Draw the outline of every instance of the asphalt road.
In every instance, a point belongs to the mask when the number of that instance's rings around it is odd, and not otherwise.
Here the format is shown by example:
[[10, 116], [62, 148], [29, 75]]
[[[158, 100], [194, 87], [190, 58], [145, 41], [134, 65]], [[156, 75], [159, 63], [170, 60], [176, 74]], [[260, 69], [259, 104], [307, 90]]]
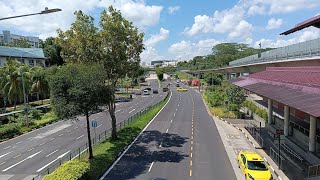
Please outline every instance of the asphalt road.
[[[46, 167], [56, 163], [62, 158], [68, 155], [68, 153], [78, 149], [81, 146], [87, 143], [86, 124], [85, 119], [78, 121], [73, 121], [69, 120], [65, 121], [61, 121], [34, 131], [14, 139], [4, 142], [0, 144], [0, 180], [8, 180], [6, 179], [14, 180], [31, 179], [46, 170]], [[160, 94], [152, 94], [148, 96], [138, 96], [131, 101], [126, 103], [121, 103], [117, 105], [116, 115], [118, 123], [123, 121], [135, 113], [150, 105], [154, 104], [162, 100], [166, 95], [159, 90]], [[104, 112], [98, 113], [90, 116], [90, 121], [94, 120], [97, 121], [98, 125], [96, 129], [96, 134], [102, 133], [111, 127], [111, 119], [108, 113]], [[152, 88], [158, 88], [158, 84], [157, 80], [150, 80]], [[91, 137], [94, 137], [94, 132], [91, 128]]]
[[177, 92], [173, 86], [172, 91], [172, 96], [169, 102], [154, 120], [131, 147], [121, 158], [116, 165], [105, 174], [101, 179], [108, 180], [126, 180], [128, 179], [147, 180], [155, 178], [164, 178], [170, 180], [220, 180], [224, 179], [229, 180], [234, 180], [236, 177], [224, 147], [217, 129], [211, 117], [207, 112], [199, 93], [192, 89], [189, 89], [188, 92]]

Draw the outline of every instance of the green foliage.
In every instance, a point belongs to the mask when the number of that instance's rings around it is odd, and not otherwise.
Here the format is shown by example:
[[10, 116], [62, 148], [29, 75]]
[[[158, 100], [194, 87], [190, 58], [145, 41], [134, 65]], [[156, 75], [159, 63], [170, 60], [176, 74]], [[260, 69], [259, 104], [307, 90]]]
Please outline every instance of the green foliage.
[[6, 43], [2, 43], [2, 46], [16, 47], [23, 48], [31, 48], [31, 45], [29, 44], [27, 39], [21, 38], [22, 39], [13, 40], [12, 42]]
[[206, 93], [208, 100], [209, 105], [212, 107], [219, 106], [223, 105], [224, 101], [224, 97], [223, 94], [215, 92], [211, 93]]
[[15, 136], [16, 135], [17, 135], [21, 134], [20, 130], [21, 126], [19, 123], [11, 123], [9, 124], [5, 124], [0, 126], [0, 138], [1, 136], [0, 140], [2, 139], [11, 138]]
[[48, 58], [47, 60], [50, 66], [55, 65], [60, 65], [64, 64], [64, 60], [62, 58], [60, 54], [62, 50], [62, 47], [57, 44], [56, 39], [57, 38], [50, 37], [45, 40], [46, 41], [40, 40], [40, 47], [43, 48], [44, 55]]
[[209, 86], [214, 85], [221, 85], [221, 84], [223, 80], [223, 74], [219, 73], [209, 73], [211, 74], [206, 74], [204, 78], [206, 82]]
[[164, 77], [163, 73], [164, 75], [164, 73], [163, 69], [158, 67], [157, 69], [156, 67], [156, 73], [159, 80], [162, 81]]
[[192, 59], [193, 60], [187, 61], [182, 61], [178, 62], [177, 67], [179, 69], [200, 70], [205, 69], [222, 67], [228, 65], [229, 62], [238, 59], [252, 55], [257, 54], [260, 52], [271, 50], [270, 48], [264, 49], [257, 49], [250, 47], [246, 44], [230, 43], [223, 43], [213, 46], [212, 50], [212, 54], [210, 54], [206, 56], [197, 56]]
[[56, 114], [52, 111], [50, 112], [49, 112], [43, 115], [40, 120], [35, 120], [34, 123], [36, 126], [41, 126], [55, 122], [60, 119], [55, 115]]
[[52, 173], [44, 177], [43, 180], [77, 180], [79, 179], [89, 170], [90, 166], [89, 162], [76, 160], [72, 160], [65, 163], [58, 168]]
[[43, 115], [42, 111], [34, 108], [32, 108], [32, 109], [28, 111], [29, 117], [29, 118], [37, 120], [41, 119], [42, 114]]
[[242, 106], [244, 106], [248, 108], [254, 113], [258, 115], [258, 116], [262, 118], [266, 121], [268, 120], [268, 114], [266, 110], [258, 107], [255, 105], [256, 104], [248, 100], [246, 100], [244, 101]]
[[226, 97], [229, 103], [230, 104], [234, 104], [238, 105], [242, 104], [245, 100], [245, 95], [244, 91], [240, 87], [230, 84], [228, 88], [226, 90]]

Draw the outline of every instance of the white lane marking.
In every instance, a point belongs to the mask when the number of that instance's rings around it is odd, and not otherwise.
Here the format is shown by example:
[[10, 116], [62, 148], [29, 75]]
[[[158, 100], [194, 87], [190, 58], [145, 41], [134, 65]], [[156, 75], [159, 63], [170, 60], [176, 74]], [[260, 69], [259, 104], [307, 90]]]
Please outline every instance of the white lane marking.
[[73, 128], [76, 129], [78, 129], [78, 127]]
[[179, 107], [179, 104], [178, 105]]
[[117, 112], [121, 111], [120, 108], [119, 110], [115, 111], [115, 113], [119, 113]]
[[166, 133], [168, 133], [169, 128], [168, 130], [167, 128]]
[[132, 109], [134, 110], [129, 111], [129, 113], [131, 113], [136, 109]]
[[38, 152], [32, 155], [31, 155], [28, 157], [20, 161], [15, 164], [14, 164], [11, 166], [1, 171], [3, 171], [4, 172], [12, 168], [25, 161], [28, 159], [31, 159], [32, 158], [43, 151], [44, 150], [42, 150]]
[[20, 154], [18, 155], [13, 157], [14, 160], [16, 158], [22, 155]]
[[6, 161], [5, 161], [1, 163], [0, 162], [0, 166], [6, 163]]
[[29, 137], [31, 138], [27, 138], [30, 140], [34, 138], [35, 137]]
[[176, 110], [177, 112], [177, 109]]
[[149, 168], [148, 172], [150, 172], [152, 167], [154, 163], [155, 162], [152, 162]]
[[44, 143], [39, 144], [39, 146], [43, 145], [47, 142], [42, 142]]
[[33, 150], [35, 148], [32, 148], [28, 150], [28, 152]]
[[48, 157], [58, 151], [59, 149], [56, 150], [47, 155], [46, 157]]
[[11, 151], [2, 155], [0, 155], [0, 159], [1, 158], [13, 152]]
[[82, 135], [78, 137], [75, 139], [77, 140], [83, 137], [85, 135]]
[[12, 146], [8, 146], [4, 148], [4, 150], [10, 148]]
[[15, 144], [19, 144], [23, 142], [24, 141], [20, 141]]
[[40, 172], [41, 171], [57, 160], [64, 157], [64, 156], [70, 152], [70, 149], [69, 151], [61, 155], [54, 160], [49, 163], [36, 171], [36, 172]]
[[56, 138], [52, 138], [48, 141], [51, 141], [55, 139]]
[[59, 137], [63, 135], [64, 134], [60, 134]]
[[66, 131], [68, 132], [72, 131], [70, 130]]
[[96, 127], [98, 128], [103, 125], [101, 124]]
[[174, 122], [173, 121], [173, 119], [172, 119], [170, 123]]

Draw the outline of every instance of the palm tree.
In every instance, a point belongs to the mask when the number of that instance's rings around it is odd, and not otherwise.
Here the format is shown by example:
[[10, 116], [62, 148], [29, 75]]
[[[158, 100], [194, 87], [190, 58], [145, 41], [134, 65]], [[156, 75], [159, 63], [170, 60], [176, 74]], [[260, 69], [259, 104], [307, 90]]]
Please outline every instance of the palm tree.
[[[38, 93], [37, 94], [37, 100], [39, 100], [39, 95], [41, 95], [43, 97], [47, 94], [49, 90], [48, 83], [46, 79], [44, 68], [39, 66], [34, 66], [36, 67], [32, 67], [30, 70], [32, 77], [32, 86], [31, 88], [32, 92]], [[42, 99], [42, 103], [43, 105], [43, 101]]]

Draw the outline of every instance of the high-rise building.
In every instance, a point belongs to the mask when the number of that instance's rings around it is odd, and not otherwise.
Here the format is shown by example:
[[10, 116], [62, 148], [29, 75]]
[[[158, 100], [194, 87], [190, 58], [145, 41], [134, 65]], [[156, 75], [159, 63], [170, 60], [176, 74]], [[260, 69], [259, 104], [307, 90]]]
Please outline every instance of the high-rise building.
[[31, 46], [31, 48], [39, 48], [39, 37], [27, 36], [18, 35], [14, 34], [11, 34], [10, 31], [4, 30], [2, 35], [1, 33], [0, 36], [0, 42], [4, 43], [8, 43], [12, 42], [16, 40], [22, 39], [26, 39]]

